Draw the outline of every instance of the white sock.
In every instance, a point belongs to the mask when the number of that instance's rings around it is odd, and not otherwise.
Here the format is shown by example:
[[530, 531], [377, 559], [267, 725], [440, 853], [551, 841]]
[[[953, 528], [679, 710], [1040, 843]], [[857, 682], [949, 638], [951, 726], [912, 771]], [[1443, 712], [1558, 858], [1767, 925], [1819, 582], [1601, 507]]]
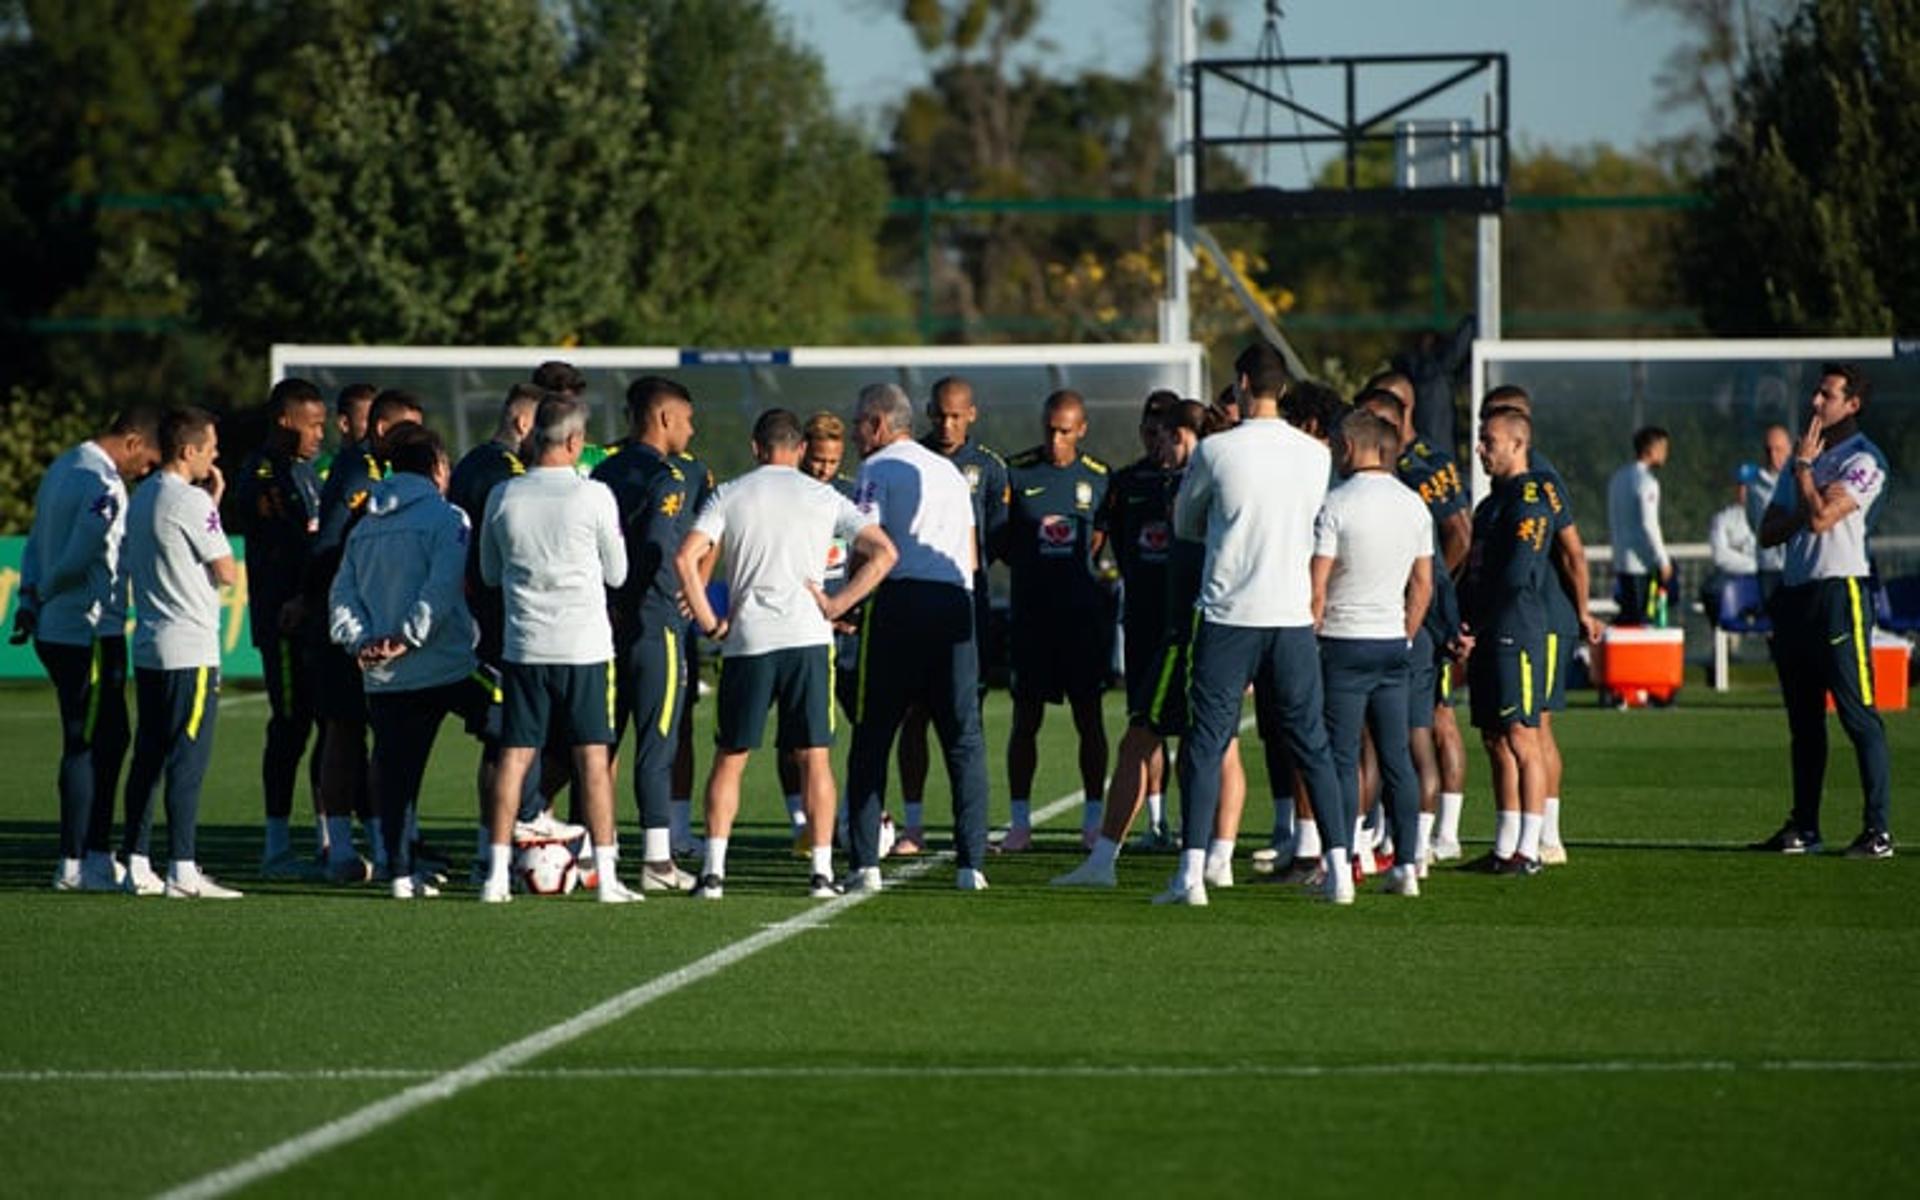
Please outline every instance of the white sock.
[[1097, 800], [1085, 800], [1083, 804], [1083, 818], [1082, 823], [1083, 831], [1097, 830], [1101, 827], [1103, 808], [1102, 803]]
[[1030, 801], [1024, 798], [1014, 799], [1010, 802], [1011, 817], [1010, 828], [1018, 830], [1025, 830], [1031, 828], [1030, 807]]
[[1272, 797], [1274, 813], [1273, 828], [1273, 839], [1277, 842], [1289, 840], [1296, 836], [1296, 814], [1292, 797], [1276, 795]]
[[703, 874], [724, 877], [726, 872], [726, 861], [729, 839], [724, 837], [708, 837], [706, 841], [706, 855]]
[[1324, 865], [1328, 875], [1335, 879], [1351, 878], [1351, 863], [1348, 849], [1336, 847], [1326, 851]]
[[366, 820], [364, 824], [369, 841], [372, 860], [376, 867], [384, 867], [388, 861], [383, 830], [383, 822], [381, 818], [375, 817]]
[[612, 846], [594, 846], [592, 855], [596, 871], [598, 888], [602, 891], [608, 890], [610, 885], [617, 884], [617, 872], [619, 853], [617, 844]]
[[1316, 821], [1309, 820], [1296, 822], [1294, 830], [1295, 845], [1294, 850], [1294, 858], [1320, 859], [1322, 853], [1322, 843]]
[[1435, 813], [1421, 812], [1417, 819], [1417, 845], [1414, 859], [1415, 863], [1424, 862], [1430, 852], [1433, 832], [1436, 817]]
[[1524, 858], [1535, 859], [1540, 856], [1541, 837], [1543, 828], [1543, 816], [1539, 814], [1523, 814], [1520, 821], [1519, 852]]
[[339, 863], [351, 860], [356, 854], [352, 834], [352, 816], [329, 816], [325, 819], [328, 830], [328, 853], [330, 863]]
[[903, 802], [905, 827], [911, 830], [919, 830], [923, 828], [923, 802], [915, 800]]
[[1163, 793], [1149, 793], [1146, 797], [1146, 804], [1150, 822], [1150, 828], [1156, 830], [1162, 827], [1165, 823], [1165, 805]]
[[1234, 840], [1215, 838], [1210, 841], [1206, 854], [1205, 865], [1208, 870], [1217, 873], [1230, 867], [1236, 844]]
[[152, 873], [150, 858], [147, 854], [129, 854], [127, 866], [129, 876], [144, 877]]
[[487, 858], [488, 872], [487, 887], [492, 888], [506, 888], [509, 880], [509, 867], [512, 855], [511, 846], [503, 843], [492, 843]]
[[278, 858], [290, 852], [290, 819], [283, 817], [268, 817], [265, 821], [265, 845], [264, 856], [269, 859]]
[[830, 844], [825, 846], [812, 846], [810, 852], [812, 874], [832, 878], [832, 848]]
[[1206, 858], [1206, 851], [1202, 849], [1183, 849], [1181, 853], [1180, 866], [1175, 880], [1176, 886], [1184, 890], [1192, 889], [1202, 883]]
[[1459, 839], [1459, 823], [1464, 804], [1464, 794], [1457, 792], [1442, 792], [1439, 797], [1438, 838], [1442, 841], [1457, 843]]
[[656, 863], [668, 861], [671, 857], [671, 839], [669, 830], [665, 828], [645, 828], [643, 832], [643, 862]]
[[678, 841], [687, 841], [691, 836], [691, 799], [684, 797], [673, 797], [670, 801], [670, 825], [671, 837]]
[[1088, 863], [1104, 870], [1111, 870], [1117, 861], [1121, 848], [1119, 843], [1103, 834], [1096, 842], [1089, 856]]
[[1560, 815], [1560, 799], [1556, 797], [1548, 797], [1545, 802], [1544, 823], [1542, 834], [1542, 844], [1553, 846], [1561, 846]]
[[807, 822], [803, 797], [797, 793], [789, 793], [784, 797], [786, 809], [792, 829], [796, 832], [806, 827]]
[[169, 866], [168, 879], [175, 884], [188, 885], [196, 884], [200, 878], [200, 873], [196, 862], [192, 860], [173, 860]]
[[1517, 849], [1521, 834], [1521, 815], [1518, 810], [1499, 810], [1497, 817], [1496, 837], [1494, 850], [1496, 857], [1505, 859], [1512, 856]]

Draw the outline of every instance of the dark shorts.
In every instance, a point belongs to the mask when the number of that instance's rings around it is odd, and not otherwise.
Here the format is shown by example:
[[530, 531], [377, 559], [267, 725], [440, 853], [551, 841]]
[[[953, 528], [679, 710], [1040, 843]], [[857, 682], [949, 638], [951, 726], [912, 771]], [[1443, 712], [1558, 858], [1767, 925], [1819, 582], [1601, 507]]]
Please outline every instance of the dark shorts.
[[1436, 668], [1432, 698], [1435, 710], [1442, 706], [1450, 708], [1457, 706], [1458, 692], [1464, 683], [1463, 672], [1442, 647], [1436, 650]]
[[502, 715], [501, 746], [513, 748], [539, 748], [550, 744], [569, 746], [615, 743], [616, 696], [611, 663], [577, 664], [522, 664], [509, 662], [502, 670]]
[[1150, 624], [1146, 622], [1129, 622], [1124, 626], [1123, 667], [1127, 709], [1130, 718], [1144, 717], [1150, 708], [1156, 689], [1165, 646], [1165, 621], [1157, 621]]
[[1011, 692], [1015, 699], [1048, 703], [1096, 698], [1104, 692], [1112, 655], [1112, 622], [1099, 609], [1077, 614], [1013, 615], [1010, 631]]
[[1615, 576], [1615, 595], [1619, 608], [1614, 623], [1625, 627], [1652, 624], [1657, 614], [1657, 602], [1660, 586], [1657, 580], [1650, 574], [1623, 574]]
[[1543, 668], [1544, 675], [1540, 706], [1543, 712], [1559, 712], [1567, 708], [1567, 683], [1577, 638], [1560, 631], [1549, 631], [1546, 635]]
[[1544, 645], [1539, 641], [1501, 640], [1489, 637], [1481, 640], [1474, 648], [1467, 670], [1472, 725], [1481, 730], [1497, 732], [1517, 724], [1537, 728], [1540, 722], [1541, 685], [1544, 680]]
[[1430, 632], [1423, 628], [1417, 633], [1409, 654], [1408, 695], [1408, 724], [1410, 729], [1431, 729], [1434, 724], [1434, 711], [1438, 702], [1439, 677], [1443, 666], [1443, 651], [1436, 648]]
[[832, 745], [835, 729], [833, 648], [825, 645], [789, 648], [751, 656], [723, 657], [718, 694], [715, 743], [720, 750], [730, 752], [757, 749], [762, 742], [769, 710], [778, 708], [777, 747], [783, 751]]
[[341, 647], [329, 643], [311, 648], [311, 678], [314, 690], [313, 706], [315, 718], [324, 721], [364, 725], [368, 719], [362, 674], [354, 658]]

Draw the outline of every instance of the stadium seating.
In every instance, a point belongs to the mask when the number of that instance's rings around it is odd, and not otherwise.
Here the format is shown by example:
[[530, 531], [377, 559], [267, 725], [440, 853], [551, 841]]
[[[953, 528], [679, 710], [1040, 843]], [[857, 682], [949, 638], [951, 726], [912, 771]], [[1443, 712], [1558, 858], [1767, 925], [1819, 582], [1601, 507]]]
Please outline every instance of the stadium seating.
[[1708, 615], [1714, 626], [1713, 687], [1717, 692], [1728, 689], [1728, 662], [1734, 640], [1742, 635], [1771, 633], [1771, 623], [1766, 613], [1758, 577], [1753, 575], [1723, 576], [1713, 593], [1715, 605]]

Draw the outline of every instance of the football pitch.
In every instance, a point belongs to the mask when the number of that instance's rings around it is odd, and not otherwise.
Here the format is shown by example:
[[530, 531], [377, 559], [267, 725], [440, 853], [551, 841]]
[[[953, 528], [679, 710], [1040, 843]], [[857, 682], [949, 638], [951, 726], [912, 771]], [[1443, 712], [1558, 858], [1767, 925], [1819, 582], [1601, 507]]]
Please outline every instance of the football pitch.
[[[1264, 842], [1270, 808], [1257, 750], [1236, 886], [1203, 910], [1150, 907], [1173, 859], [1125, 854], [1115, 892], [1049, 888], [1080, 857], [1070, 722], [1055, 709], [1042, 736], [1039, 853], [989, 863], [989, 893], [955, 893], [950, 862], [888, 862], [897, 884], [874, 897], [806, 900], [804, 863], [791, 856], [769, 754], [755, 760], [724, 901], [601, 907], [583, 895], [481, 907], [463, 882], [472, 840], [472, 746], [451, 723], [441, 732], [422, 824], [459, 865], [440, 900], [398, 905], [382, 889], [257, 882], [257, 759], [267, 708], [258, 694], [228, 691], [202, 821], [202, 863], [249, 895], [230, 905], [51, 893], [58, 727], [48, 690], [0, 690], [0, 1013], [0, 1192], [23, 1196], [115, 1193], [508, 1195], [686, 1190], [715, 1195], [1228, 1195], [1275, 1189], [1312, 1194], [1900, 1194], [1920, 1167], [1920, 862], [1771, 858], [1734, 849], [1776, 828], [1787, 807], [1785, 723], [1769, 691], [1758, 687], [1718, 699], [1694, 688], [1669, 712], [1573, 711], [1561, 719], [1569, 864], [1528, 880], [1435, 870], [1417, 901], [1365, 893], [1351, 910], [1312, 904], [1295, 889], [1254, 883], [1246, 853]], [[1920, 774], [1920, 714], [1890, 713], [1897, 837]], [[1836, 724], [1825, 835], [1841, 846], [1858, 830], [1852, 755]], [[997, 820], [1004, 821], [1006, 699], [987, 705]], [[1472, 746], [1466, 835], [1491, 835], [1483, 756]], [[927, 815], [943, 848], [946, 793], [937, 767]], [[632, 799], [622, 783], [622, 825], [632, 846]]]

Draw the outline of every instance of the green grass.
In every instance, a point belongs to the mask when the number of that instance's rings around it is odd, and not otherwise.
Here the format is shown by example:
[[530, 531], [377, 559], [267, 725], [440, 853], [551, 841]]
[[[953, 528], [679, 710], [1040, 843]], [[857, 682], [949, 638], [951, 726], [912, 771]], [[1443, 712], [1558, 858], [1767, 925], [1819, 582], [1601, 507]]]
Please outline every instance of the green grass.
[[[1200, 911], [1149, 907], [1172, 860], [1124, 856], [1117, 892], [1057, 892], [1045, 881], [1078, 859], [1077, 811], [1055, 818], [1040, 853], [991, 866], [992, 892], [959, 895], [944, 866], [489, 1081], [260, 1182], [255, 1193], [536, 1194], [690, 1188], [715, 1194], [1233, 1194], [1280, 1188], [1315, 1193], [1898, 1193], [1920, 1165], [1920, 948], [1915, 861], [1778, 860], [1724, 849], [1774, 828], [1785, 809], [1785, 723], [1762, 689], [1714, 698], [1695, 688], [1670, 712], [1572, 711], [1561, 720], [1572, 865], [1525, 882], [1436, 871], [1418, 902], [1367, 895], [1350, 911], [1314, 906], [1289, 889], [1242, 885]], [[155, 1191], [222, 1167], [487, 1053], [807, 910], [768, 761], [756, 763], [725, 902], [666, 900], [606, 911], [580, 897], [482, 909], [458, 886], [440, 901], [400, 906], [372, 891], [254, 883], [256, 769], [265, 705], [229, 695], [205, 809], [202, 859], [250, 896], [232, 905], [51, 894], [56, 726], [49, 692], [0, 690], [0, 756], [17, 780], [0, 800], [0, 1175], [17, 1195]], [[425, 823], [465, 864], [473, 748], [449, 725], [436, 752]], [[1035, 804], [1075, 789], [1069, 722], [1057, 711], [1047, 727]], [[1844, 842], [1858, 817], [1852, 760], [1837, 729], [1826, 834]], [[1890, 713], [1898, 823], [1920, 766], [1920, 716]], [[997, 811], [1004, 813], [1005, 697], [988, 704]], [[288, 1072], [277, 1078], [129, 1081], [130, 1070]], [[1475, 752], [1466, 833], [1488, 835], [1483, 764]], [[1246, 846], [1265, 835], [1264, 774], [1254, 753]], [[929, 816], [947, 813], [938, 770]]]

